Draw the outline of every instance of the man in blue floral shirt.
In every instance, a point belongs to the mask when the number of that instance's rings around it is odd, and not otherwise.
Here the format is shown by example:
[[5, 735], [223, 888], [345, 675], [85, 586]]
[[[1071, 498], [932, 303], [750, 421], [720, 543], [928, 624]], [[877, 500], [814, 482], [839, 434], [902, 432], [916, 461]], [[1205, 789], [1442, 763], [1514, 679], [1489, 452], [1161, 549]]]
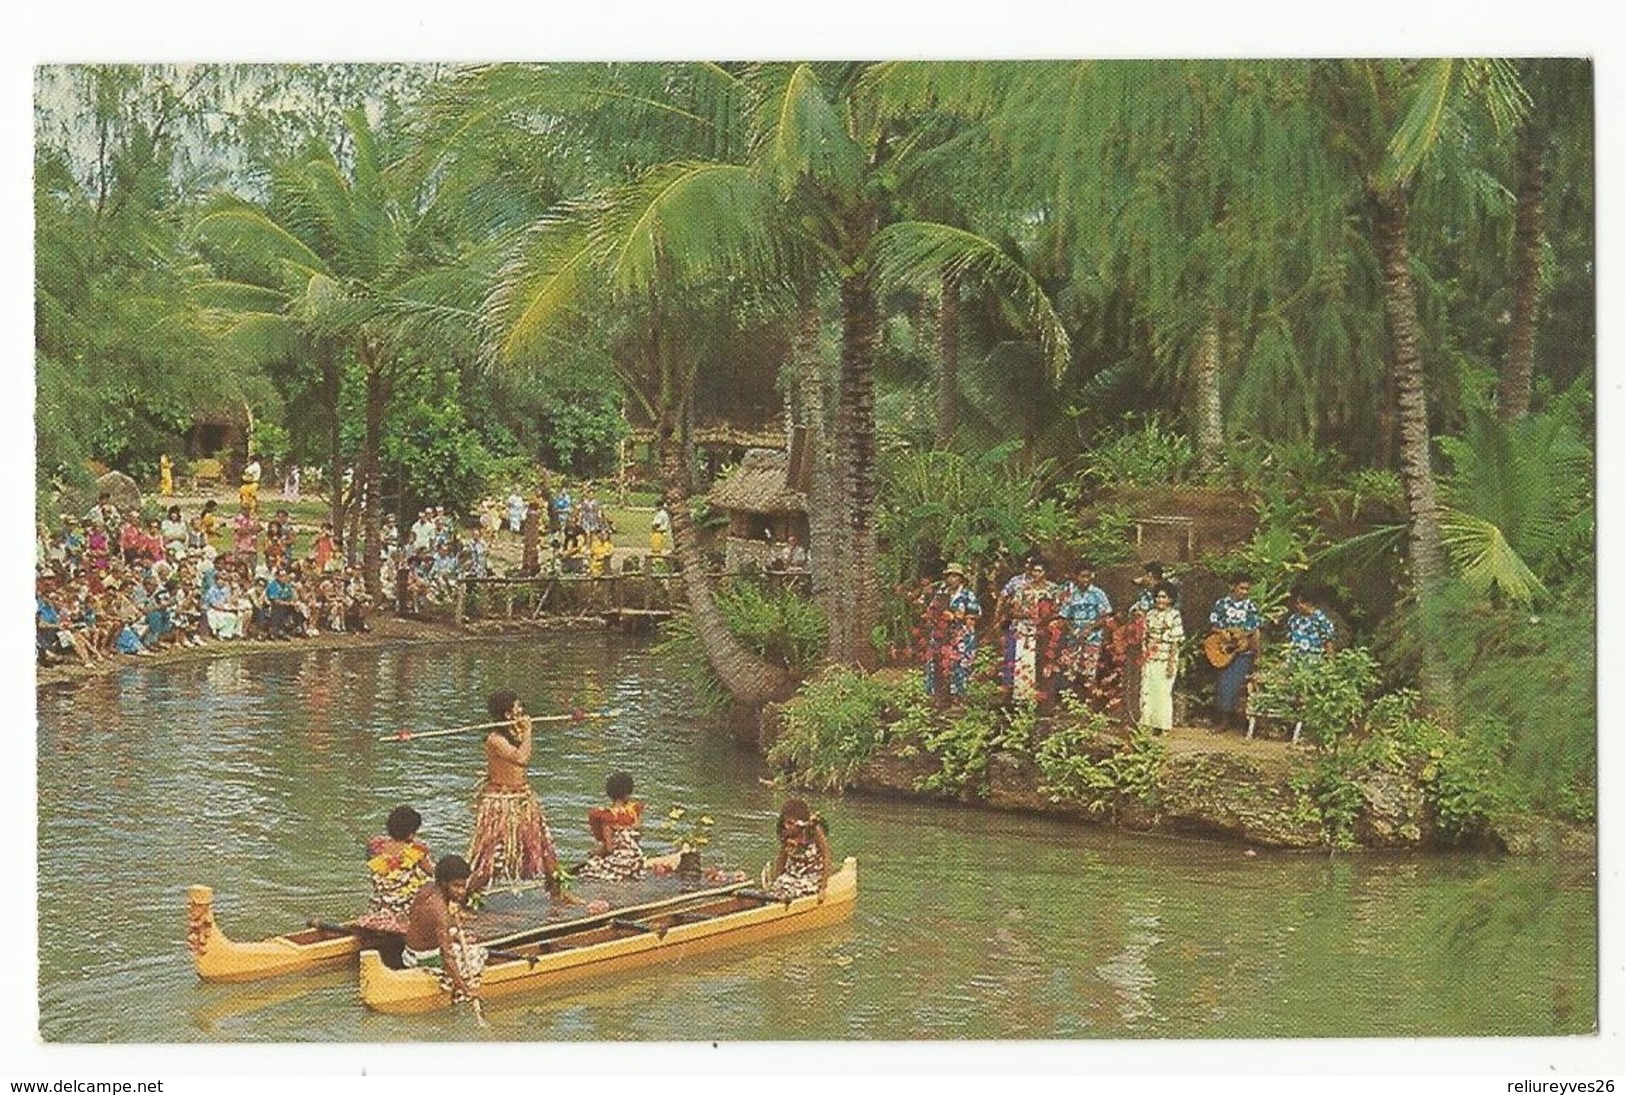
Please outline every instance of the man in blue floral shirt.
[[1104, 639], [1102, 622], [1113, 610], [1107, 594], [1094, 583], [1095, 569], [1091, 563], [1083, 562], [1077, 568], [1074, 580], [1063, 584], [1056, 614], [1067, 622], [1061, 638], [1058, 671], [1058, 688], [1075, 685], [1087, 695], [1094, 686]]
[[1216, 707], [1219, 730], [1228, 727], [1241, 729], [1245, 727], [1246, 682], [1252, 671], [1258, 649], [1259, 609], [1250, 598], [1252, 581], [1249, 575], [1237, 574], [1232, 577], [1230, 594], [1215, 601], [1210, 616], [1211, 632], [1228, 632], [1240, 647], [1228, 663], [1219, 670], [1216, 689]]
[[1320, 659], [1332, 651], [1335, 634], [1335, 626], [1325, 612], [1315, 606], [1313, 597], [1308, 591], [1300, 590], [1292, 594], [1293, 611], [1285, 623], [1289, 657]]

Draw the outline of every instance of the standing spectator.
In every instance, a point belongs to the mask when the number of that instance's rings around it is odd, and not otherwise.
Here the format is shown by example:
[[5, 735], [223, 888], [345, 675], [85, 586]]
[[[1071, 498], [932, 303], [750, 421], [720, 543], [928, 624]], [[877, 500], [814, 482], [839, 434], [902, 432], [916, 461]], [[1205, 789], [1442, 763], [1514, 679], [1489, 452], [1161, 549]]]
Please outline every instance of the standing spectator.
[[241, 484], [239, 492], [240, 505], [246, 508], [251, 513], [257, 512], [258, 492], [262, 474], [262, 469], [257, 455], [251, 451], [248, 456], [248, 461], [241, 474]]
[[649, 548], [651, 556], [659, 557], [665, 554], [667, 542], [671, 532], [671, 520], [666, 501], [662, 498], [658, 503], [651, 521]]
[[233, 521], [233, 553], [236, 560], [245, 565], [251, 571], [255, 568], [258, 554], [258, 543], [261, 526], [251, 507], [245, 504], [241, 506], [239, 514]]
[[160, 495], [164, 497], [170, 497], [174, 496], [173, 471], [173, 463], [171, 457], [166, 453], [160, 456], [159, 466], [160, 474]]
[[331, 522], [324, 522], [312, 543], [312, 558], [317, 571], [321, 573], [327, 573], [335, 569], [337, 565], [334, 553], [333, 530]]
[[489, 546], [486, 539], [486, 530], [482, 526], [474, 530], [469, 546], [469, 573], [472, 578], [486, 578], [490, 576], [489, 563]]
[[521, 494], [518, 487], [514, 485], [506, 501], [508, 526], [511, 533], [518, 536], [523, 534], [523, 525], [528, 509], [524, 498]]
[[552, 498], [550, 508], [553, 527], [562, 532], [568, 523], [571, 513], [573, 503], [567, 487], [562, 485], [559, 490]]
[[284, 500], [291, 501], [297, 501], [300, 497], [300, 481], [301, 471], [298, 463], [290, 463], [284, 474], [283, 493]]
[[592, 534], [589, 552], [589, 574], [593, 577], [602, 577], [608, 575], [615, 548], [612, 538], [608, 530], [602, 528]]

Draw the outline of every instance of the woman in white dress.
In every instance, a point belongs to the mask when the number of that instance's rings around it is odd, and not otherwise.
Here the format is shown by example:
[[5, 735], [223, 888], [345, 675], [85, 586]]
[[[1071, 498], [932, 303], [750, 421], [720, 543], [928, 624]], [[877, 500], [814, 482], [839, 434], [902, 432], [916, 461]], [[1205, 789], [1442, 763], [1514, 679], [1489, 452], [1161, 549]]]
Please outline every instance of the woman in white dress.
[[1145, 635], [1144, 658], [1141, 680], [1141, 707], [1140, 724], [1159, 732], [1171, 729], [1173, 722], [1173, 689], [1177, 677], [1180, 648], [1184, 635], [1181, 614], [1173, 606], [1175, 596], [1171, 587], [1164, 582], [1153, 590], [1153, 606], [1145, 615]]

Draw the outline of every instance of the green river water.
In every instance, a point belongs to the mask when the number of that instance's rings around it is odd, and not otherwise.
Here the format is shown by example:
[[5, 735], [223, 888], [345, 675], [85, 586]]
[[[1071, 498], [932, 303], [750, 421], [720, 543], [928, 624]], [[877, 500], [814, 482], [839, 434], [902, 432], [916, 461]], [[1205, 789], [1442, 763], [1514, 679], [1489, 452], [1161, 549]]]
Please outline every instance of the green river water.
[[495, 1000], [484, 1032], [461, 1009], [402, 1019], [360, 1008], [352, 969], [249, 985], [200, 984], [185, 949], [187, 884], [212, 884], [221, 928], [242, 940], [287, 930], [312, 916], [341, 919], [364, 904], [363, 845], [395, 803], [412, 802], [426, 818], [423, 835], [436, 852], [464, 850], [481, 755], [478, 735], [379, 743], [378, 734], [480, 721], [487, 692], [514, 686], [536, 712], [606, 707], [624, 712], [610, 721], [552, 724], [542, 730], [532, 773], [566, 863], [587, 851], [584, 817], [611, 769], [626, 767], [656, 817], [677, 802], [715, 817], [708, 860], [757, 870], [772, 854], [772, 821], [785, 792], [763, 784], [761, 763], [694, 710], [687, 691], [648, 644], [597, 633], [361, 651], [281, 651], [121, 672], [38, 694], [40, 1036], [48, 1042], [364, 1042], [490, 1038], [513, 1040], [1076, 1039], [1559, 1034], [1590, 1032], [1597, 1023], [1597, 893], [1592, 865], [1464, 855], [1248, 854], [1239, 846], [1148, 837], [962, 807], [859, 798], [822, 799], [835, 854], [860, 857], [860, 893], [851, 923], [549, 994]]

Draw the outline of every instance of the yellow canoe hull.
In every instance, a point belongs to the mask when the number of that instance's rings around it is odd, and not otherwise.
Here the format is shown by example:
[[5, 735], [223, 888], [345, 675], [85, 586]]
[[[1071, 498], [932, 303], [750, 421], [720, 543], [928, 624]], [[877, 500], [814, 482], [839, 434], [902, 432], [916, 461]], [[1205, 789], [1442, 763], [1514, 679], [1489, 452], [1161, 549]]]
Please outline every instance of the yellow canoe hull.
[[320, 928], [312, 928], [252, 942], [240, 942], [231, 939], [221, 931], [213, 915], [213, 890], [207, 886], [193, 886], [188, 889], [189, 923], [188, 942], [198, 976], [209, 982], [243, 982], [326, 968], [352, 960], [361, 949], [362, 941], [357, 935]]
[[[538, 944], [509, 946], [506, 952], [527, 957], [493, 958], [483, 973], [481, 995], [487, 999], [546, 988], [588, 977], [600, 977], [675, 961], [714, 950], [752, 945], [785, 934], [843, 922], [851, 917], [857, 894], [857, 859], [848, 856], [840, 870], [831, 876], [823, 901], [813, 895], [785, 902], [760, 903], [741, 897], [721, 897], [707, 903], [708, 908], [722, 910], [704, 919], [688, 921], [663, 915], [649, 916], [649, 923], [662, 925], [664, 931], [640, 931], [608, 926]], [[358, 982], [363, 1005], [387, 1014], [412, 1014], [450, 1006], [452, 1001], [434, 973], [419, 969], [391, 970], [374, 949], [361, 951]]]

